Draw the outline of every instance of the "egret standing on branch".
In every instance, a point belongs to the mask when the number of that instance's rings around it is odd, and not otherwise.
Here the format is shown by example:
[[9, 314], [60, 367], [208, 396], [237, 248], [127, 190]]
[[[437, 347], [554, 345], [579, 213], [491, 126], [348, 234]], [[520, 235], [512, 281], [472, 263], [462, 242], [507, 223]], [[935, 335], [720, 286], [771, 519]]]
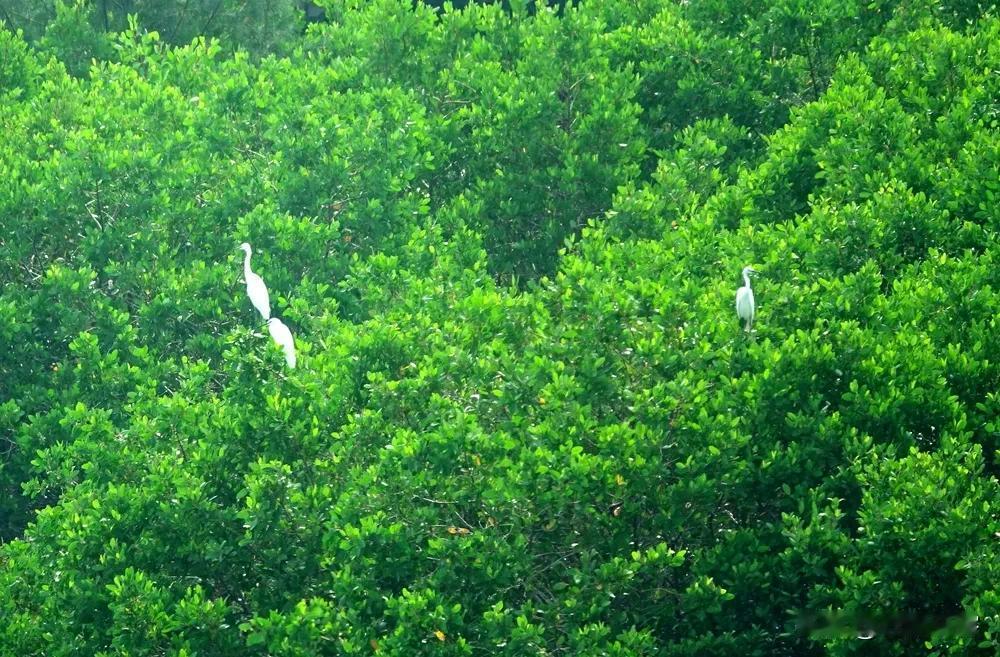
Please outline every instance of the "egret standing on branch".
[[278, 345], [282, 347], [288, 367], [294, 369], [296, 365], [296, 356], [293, 337], [288, 327], [277, 317], [273, 317], [268, 320], [268, 328], [271, 336]]
[[269, 296], [266, 286], [262, 278], [251, 270], [250, 263], [252, 252], [250, 244], [245, 242], [238, 247], [245, 252], [244, 267], [244, 276], [247, 289], [247, 293], [253, 305], [260, 313], [265, 320], [270, 320], [271, 314]]
[[743, 268], [742, 275], [744, 282], [744, 286], [738, 289], [736, 296], [736, 309], [739, 319], [745, 322], [745, 331], [750, 332], [755, 314], [755, 302], [753, 292], [751, 288], [750, 275], [757, 273], [749, 266]]

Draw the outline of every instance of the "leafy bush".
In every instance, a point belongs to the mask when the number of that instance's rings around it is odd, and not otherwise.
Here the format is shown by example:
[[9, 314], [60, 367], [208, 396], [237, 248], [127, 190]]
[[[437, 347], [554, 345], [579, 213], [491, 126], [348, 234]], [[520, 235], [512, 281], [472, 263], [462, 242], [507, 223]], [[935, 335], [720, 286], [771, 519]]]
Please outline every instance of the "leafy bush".
[[[986, 654], [1000, 631], [997, 561], [1000, 354], [997, 213], [1000, 23], [987, 7], [966, 3], [784, 4], [608, 0], [555, 11], [481, 5], [439, 11], [397, 0], [360, 2], [324, 2], [329, 22], [280, 37], [284, 56], [252, 57], [275, 45], [254, 31], [217, 34], [191, 23], [157, 35], [148, 15], [97, 30], [85, 4], [66, 6], [35, 35], [0, 30], [0, 177], [0, 399], [0, 655], [701, 655]], [[300, 366], [290, 371], [244, 295], [237, 244], [251, 241], [275, 311], [294, 330]], [[758, 268], [756, 330], [745, 334], [731, 309], [742, 266]]]

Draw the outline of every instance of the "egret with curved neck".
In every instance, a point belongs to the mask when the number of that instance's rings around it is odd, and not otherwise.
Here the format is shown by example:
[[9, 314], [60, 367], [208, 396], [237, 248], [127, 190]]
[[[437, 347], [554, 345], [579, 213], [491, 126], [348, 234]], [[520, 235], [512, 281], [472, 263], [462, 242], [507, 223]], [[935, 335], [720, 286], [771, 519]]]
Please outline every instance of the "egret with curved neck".
[[247, 293], [253, 305], [260, 313], [265, 321], [270, 319], [271, 315], [269, 296], [264, 280], [258, 274], [254, 273], [251, 269], [250, 261], [252, 253], [251, 245], [245, 242], [239, 246], [245, 252], [244, 267], [244, 276], [247, 289]]
[[296, 355], [293, 336], [288, 327], [278, 317], [272, 317], [268, 322], [268, 328], [272, 338], [283, 350], [288, 367], [293, 370], [296, 366]]
[[747, 333], [751, 330], [755, 314], [755, 301], [750, 281], [750, 275], [757, 273], [752, 267], [748, 266], [743, 268], [742, 275], [744, 282], [744, 286], [738, 289], [736, 296], [736, 309], [739, 319], [744, 322], [744, 329]]

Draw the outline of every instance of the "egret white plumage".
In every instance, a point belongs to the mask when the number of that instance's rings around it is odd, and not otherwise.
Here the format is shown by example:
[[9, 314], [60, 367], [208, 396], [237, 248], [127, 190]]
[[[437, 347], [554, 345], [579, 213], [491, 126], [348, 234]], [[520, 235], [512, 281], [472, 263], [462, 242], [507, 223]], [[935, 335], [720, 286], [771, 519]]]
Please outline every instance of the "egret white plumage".
[[270, 320], [271, 314], [269, 296], [266, 286], [262, 278], [251, 270], [250, 261], [252, 253], [251, 247], [249, 243], [242, 243], [239, 248], [245, 252], [244, 267], [244, 276], [247, 288], [247, 293], [253, 305], [260, 313], [265, 320]]
[[293, 370], [296, 365], [296, 355], [293, 336], [289, 328], [277, 317], [273, 317], [268, 320], [268, 328], [271, 336], [278, 345], [283, 349], [287, 365]]
[[750, 332], [755, 314], [755, 302], [753, 292], [751, 288], [750, 275], [757, 273], [749, 266], [743, 268], [742, 275], [744, 282], [744, 286], [738, 289], [736, 295], [736, 309], [738, 317], [745, 322], [745, 331]]

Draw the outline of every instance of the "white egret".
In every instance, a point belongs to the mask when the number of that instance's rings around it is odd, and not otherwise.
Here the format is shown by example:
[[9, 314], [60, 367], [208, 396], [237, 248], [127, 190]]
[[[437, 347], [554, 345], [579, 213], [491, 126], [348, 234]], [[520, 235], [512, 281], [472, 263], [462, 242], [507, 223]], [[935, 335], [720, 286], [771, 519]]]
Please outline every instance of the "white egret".
[[278, 345], [282, 347], [289, 368], [294, 369], [296, 365], [296, 356], [293, 337], [288, 327], [277, 317], [273, 317], [268, 320], [268, 328], [271, 336]]
[[742, 275], [744, 282], [744, 286], [738, 289], [736, 296], [736, 309], [738, 317], [745, 322], [745, 331], [750, 332], [755, 314], [755, 302], [753, 293], [750, 282], [750, 274], [757, 273], [749, 266], [743, 268]]
[[270, 320], [271, 314], [269, 296], [266, 286], [262, 278], [251, 270], [250, 263], [252, 252], [251, 247], [249, 243], [242, 243], [239, 248], [245, 252], [244, 267], [244, 276], [247, 288], [247, 293], [253, 305], [260, 313], [265, 320]]

